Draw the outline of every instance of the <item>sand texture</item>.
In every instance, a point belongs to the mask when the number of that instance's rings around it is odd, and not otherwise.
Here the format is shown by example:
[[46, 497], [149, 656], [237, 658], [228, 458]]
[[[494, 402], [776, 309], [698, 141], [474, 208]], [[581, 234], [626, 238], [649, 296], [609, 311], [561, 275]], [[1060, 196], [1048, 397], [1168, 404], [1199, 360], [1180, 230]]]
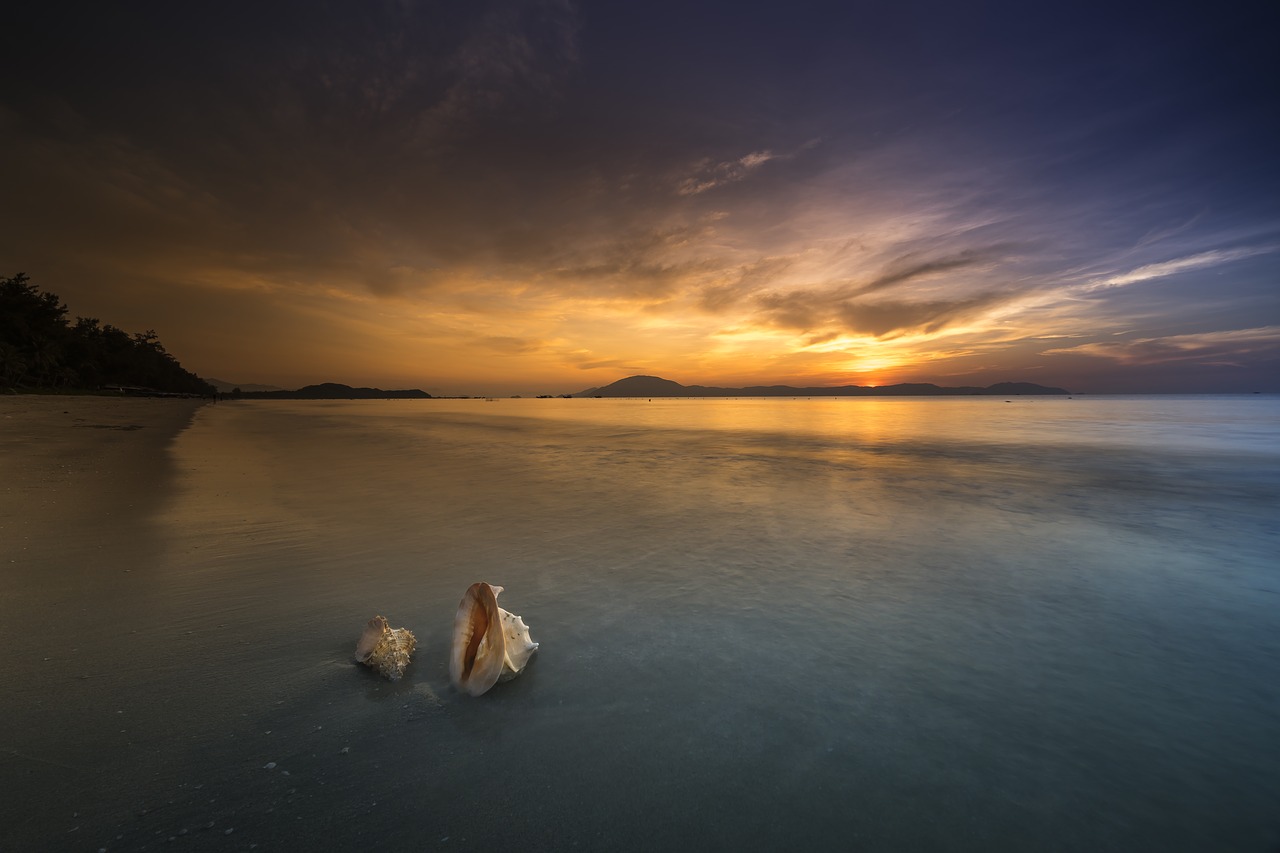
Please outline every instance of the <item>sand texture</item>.
[[[0, 849], [75, 848], [74, 832], [97, 786], [109, 785], [127, 763], [131, 737], [121, 719], [129, 698], [117, 690], [122, 660], [140, 660], [136, 639], [139, 619], [147, 619], [142, 586], [155, 553], [147, 519], [164, 501], [172, 480], [166, 448], [204, 401], [190, 400], [25, 395], [0, 397], [0, 638], [8, 652], [0, 660], [0, 787]], [[79, 839], [79, 844], [96, 850], [104, 839]]]

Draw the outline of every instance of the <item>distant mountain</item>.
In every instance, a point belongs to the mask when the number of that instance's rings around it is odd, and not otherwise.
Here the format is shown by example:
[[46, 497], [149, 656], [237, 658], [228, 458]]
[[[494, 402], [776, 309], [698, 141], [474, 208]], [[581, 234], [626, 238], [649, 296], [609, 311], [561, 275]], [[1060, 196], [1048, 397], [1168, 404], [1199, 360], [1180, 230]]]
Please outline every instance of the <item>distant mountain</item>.
[[211, 378], [205, 381], [214, 386], [220, 393], [229, 393], [238, 388], [243, 392], [277, 391], [286, 390], [276, 386], [270, 385], [228, 382], [223, 380]]
[[577, 397], [728, 397], [757, 396], [761, 397], [824, 396], [885, 396], [1066, 395], [1071, 392], [1060, 388], [1043, 386], [1032, 383], [1005, 382], [985, 387], [944, 387], [929, 383], [910, 383], [876, 387], [851, 385], [847, 386], [795, 387], [782, 385], [729, 388], [694, 385], [687, 386], [659, 377], [638, 375], [626, 378], [605, 386], [586, 390], [573, 395]]
[[416, 389], [402, 390], [386, 390], [365, 387], [357, 388], [337, 383], [322, 383], [315, 385], [309, 385], [294, 391], [282, 390], [246, 392], [243, 388], [237, 398], [260, 399], [428, 399], [432, 396], [424, 391]]

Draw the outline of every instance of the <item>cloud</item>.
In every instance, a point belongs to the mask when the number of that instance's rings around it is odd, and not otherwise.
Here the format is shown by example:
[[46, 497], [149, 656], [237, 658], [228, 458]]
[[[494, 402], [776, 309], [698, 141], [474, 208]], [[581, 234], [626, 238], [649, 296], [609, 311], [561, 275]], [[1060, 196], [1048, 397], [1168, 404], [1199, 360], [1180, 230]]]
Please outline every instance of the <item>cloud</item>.
[[[260, 9], [191, 6], [171, 15], [118, 16], [105, 7], [68, 17], [49, 5], [25, 4], [42, 25], [14, 44], [8, 60], [42, 73], [0, 75], [0, 176], [13, 201], [0, 214], [0, 260], [32, 272], [77, 309], [159, 330], [178, 351], [185, 335], [218, 376], [268, 363], [257, 347], [277, 338], [335, 364], [348, 352], [388, 352], [421, 370], [514, 371], [513, 364], [661, 371], [664, 364], [767, 371], [791, 356], [836, 372], [863, 346], [942, 368], [923, 336], [942, 334], [957, 352], [981, 349], [992, 359], [1039, 356], [1047, 334], [1069, 335], [1078, 355], [1156, 359], [1245, 343], [1160, 333], [1275, 323], [1274, 260], [1241, 262], [1279, 248], [1264, 158], [1233, 163], [1196, 144], [1165, 162], [1181, 131], [1135, 133], [1132, 146], [1113, 134], [1134, 111], [1086, 98], [1068, 103], [1035, 96], [1043, 77], [1021, 75], [1024, 102], [961, 97], [965, 71], [935, 54], [927, 64], [907, 62], [885, 41], [862, 43], [856, 31], [787, 18], [824, 59], [797, 67], [768, 28], [724, 28], [719, 14], [685, 16], [677, 29], [645, 6], [587, 9], [571, 0], [480, 0], [463, 4], [370, 0], [360, 4], [286, 4]], [[180, 308], [214, 303], [229, 318], [240, 301], [280, 324], [278, 332], [233, 339], [234, 320], [203, 332], [209, 311]], [[1255, 125], [1235, 123], [1221, 138], [1266, 140]], [[39, 50], [52, 42], [76, 62], [48, 63]], [[1138, 283], [1182, 275], [1153, 299]], [[172, 306], [165, 323], [147, 319], [157, 305]], [[866, 78], [892, 81], [889, 87], [852, 85]], [[1159, 76], [1144, 61], [1142, 81]]]
[[969, 249], [952, 256], [926, 260], [916, 260], [916, 254], [904, 255], [891, 264], [888, 269], [875, 279], [857, 288], [855, 293], [862, 294], [873, 293], [915, 280], [934, 276], [941, 273], [989, 264], [997, 257], [998, 246], [979, 249]]
[[835, 330], [823, 333], [811, 336], [805, 339], [804, 344], [805, 348], [815, 348], [832, 342], [842, 340], [843, 334]]
[[704, 311], [715, 314], [724, 312], [738, 305], [746, 297], [772, 285], [795, 265], [797, 258], [790, 256], [777, 257], [766, 257], [740, 264], [724, 271], [728, 280], [703, 286], [698, 293], [697, 304]]
[[[705, 223], [636, 229], [619, 237], [606, 236], [597, 240], [596, 244], [578, 248], [548, 260], [545, 271], [537, 276], [539, 291], [546, 295], [555, 294], [585, 298], [612, 298], [649, 300], [666, 298], [678, 292], [699, 276], [713, 273], [725, 263], [708, 250], [707, 242], [713, 231]], [[583, 235], [584, 243], [590, 238]]]
[[1130, 271], [1091, 281], [1082, 288], [1089, 291], [1118, 287], [1148, 280], [1170, 276], [1189, 271], [1221, 265], [1246, 258], [1275, 251], [1275, 246], [1249, 247], [1233, 249], [1213, 250], [1167, 261], [1145, 265]]
[[679, 195], [687, 196], [700, 194], [724, 185], [742, 180], [765, 163], [775, 158], [774, 154], [767, 149], [747, 154], [737, 159], [713, 164], [709, 159], [696, 164], [694, 174], [679, 183], [676, 190]]
[[935, 334], [953, 325], [967, 322], [1012, 299], [1008, 293], [990, 292], [959, 300], [939, 300], [919, 302], [905, 302], [893, 301], [868, 304], [846, 303], [839, 312], [839, 319], [843, 328], [848, 332], [866, 334], [879, 338], [905, 334]]
[[1091, 342], [1072, 347], [1045, 350], [1045, 355], [1084, 355], [1105, 358], [1127, 365], [1141, 365], [1177, 362], [1240, 366], [1268, 355], [1273, 358], [1280, 356], [1280, 325], [1244, 329], [1215, 331], [1122, 340]]
[[933, 334], [957, 323], [970, 321], [977, 316], [1017, 298], [1015, 294], [999, 291], [980, 293], [963, 299], [866, 301], [848, 297], [841, 293], [810, 289], [801, 291], [760, 294], [753, 300], [759, 316], [767, 325], [811, 334], [810, 341], [821, 342], [831, 338], [833, 328], [845, 333], [884, 338], [913, 333]]
[[525, 354], [539, 351], [545, 347], [545, 343], [541, 341], [510, 336], [490, 336], [480, 339], [479, 343], [492, 350], [507, 354]]
[[576, 40], [579, 25], [571, 5], [561, 0], [528, 4], [500, 4], [482, 17], [452, 56], [448, 66], [455, 80], [437, 106], [435, 118], [452, 119], [477, 111], [487, 112], [519, 106], [517, 95], [528, 93], [550, 96], [555, 94], [567, 71], [578, 59]]
[[569, 361], [574, 363], [575, 367], [581, 370], [595, 370], [607, 368], [620, 370], [630, 373], [643, 373], [647, 368], [632, 364], [624, 360], [616, 359], [580, 360], [569, 356]]
[[[930, 257], [918, 250], [901, 252], [902, 241], [880, 237], [869, 247], [858, 240], [848, 238], [808, 247], [798, 247], [796, 252], [743, 263], [726, 272], [726, 279], [702, 287], [697, 294], [697, 307], [712, 314], [736, 313], [739, 322], [755, 323], [765, 327], [804, 333], [811, 347], [844, 335], [881, 338], [940, 331], [1023, 299], [1026, 294], [995, 286], [986, 275], [1004, 256], [1004, 245], [979, 246]], [[871, 274], [863, 272], [873, 257], [889, 254], [893, 258]], [[895, 298], [884, 298], [889, 291], [895, 291]], [[911, 242], [921, 242], [918, 233]]]

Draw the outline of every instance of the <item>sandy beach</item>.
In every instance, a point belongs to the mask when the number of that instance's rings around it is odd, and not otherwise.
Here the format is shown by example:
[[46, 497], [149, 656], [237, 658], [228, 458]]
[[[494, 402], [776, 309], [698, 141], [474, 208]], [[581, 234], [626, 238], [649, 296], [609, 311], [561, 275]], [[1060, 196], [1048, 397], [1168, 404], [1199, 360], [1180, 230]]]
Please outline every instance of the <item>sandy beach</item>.
[[[0, 663], [0, 716], [7, 721], [0, 743], [0, 848], [11, 850], [72, 847], [81, 816], [91, 810], [92, 790], [108, 784], [123, 766], [122, 725], [100, 706], [118, 697], [111, 688], [120, 657], [135, 651], [126, 640], [139, 626], [120, 622], [139, 612], [133, 608], [152, 553], [148, 517], [164, 500], [172, 480], [166, 448], [204, 401], [192, 400], [25, 395], [0, 397], [0, 638], [10, 651]], [[98, 849], [102, 839], [78, 844]]]
[[[131, 570], [132, 551], [144, 531], [138, 529], [140, 520], [163, 500], [171, 478], [166, 448], [206, 401], [183, 399], [118, 398], [89, 396], [0, 395], [0, 541], [4, 556], [3, 607], [11, 612], [18, 600], [32, 607], [47, 606], [48, 583], [63, 589], [93, 590], [113, 573]], [[13, 621], [6, 619], [0, 628], [6, 638], [17, 641]], [[112, 547], [127, 542], [130, 548]]]
[[195, 411], [208, 400], [88, 396], [30, 395], [0, 395], [0, 474], [4, 479], [5, 511], [27, 502], [21, 495], [55, 504], [71, 495], [86, 496], [106, 482], [113, 488], [128, 488], [142, 482], [152, 485], [165, 464], [165, 446], [189, 423]]

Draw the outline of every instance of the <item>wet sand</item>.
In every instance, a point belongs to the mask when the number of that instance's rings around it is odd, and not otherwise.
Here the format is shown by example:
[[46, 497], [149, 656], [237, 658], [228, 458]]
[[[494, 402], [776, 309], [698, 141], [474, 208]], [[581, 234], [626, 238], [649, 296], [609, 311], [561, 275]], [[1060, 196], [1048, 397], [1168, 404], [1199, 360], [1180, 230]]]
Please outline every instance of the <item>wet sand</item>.
[[[0, 658], [0, 851], [354, 849], [371, 839], [386, 849], [417, 849], [425, 831], [434, 841], [450, 834], [405, 818], [405, 807], [422, 808], [421, 788], [404, 785], [391, 765], [407, 760], [403, 727], [441, 714], [436, 692], [447, 686], [444, 655], [457, 593], [452, 586], [438, 618], [423, 621], [413, 676], [394, 685], [351, 663], [354, 643], [364, 622], [380, 608], [398, 625], [407, 622], [394, 594], [354, 577], [345, 585], [314, 579], [329, 541], [303, 525], [280, 522], [272, 483], [259, 478], [253, 442], [219, 443], [221, 416], [255, 419], [255, 406], [170, 400], [22, 396], [0, 398], [0, 639], [9, 651]], [[348, 552], [335, 557], [344, 575], [357, 563]], [[457, 805], [452, 825], [465, 825], [473, 812]], [[203, 436], [183, 453], [181, 443], [197, 431]]]
[[[23, 395], [0, 397], [0, 538], [4, 570], [0, 583], [4, 610], [45, 616], [50, 608], [84, 607], [107, 581], [134, 569], [138, 556], [134, 549], [144, 544], [146, 515], [162, 504], [172, 483], [167, 446], [189, 423], [203, 400], [185, 400]], [[16, 642], [28, 632], [5, 619], [0, 635]], [[52, 592], [61, 604], [48, 600]]]
[[80, 825], [93, 809], [97, 791], [118, 781], [137, 737], [122, 720], [128, 698], [116, 692], [118, 661], [136, 654], [136, 626], [120, 620], [135, 620], [148, 562], [155, 554], [148, 518], [166, 499], [173, 482], [167, 448], [205, 401], [190, 400], [23, 395], [0, 397], [0, 642], [7, 651], [0, 659], [0, 719], [6, 720], [0, 744], [0, 849], [98, 849], [105, 839], [77, 836]]

